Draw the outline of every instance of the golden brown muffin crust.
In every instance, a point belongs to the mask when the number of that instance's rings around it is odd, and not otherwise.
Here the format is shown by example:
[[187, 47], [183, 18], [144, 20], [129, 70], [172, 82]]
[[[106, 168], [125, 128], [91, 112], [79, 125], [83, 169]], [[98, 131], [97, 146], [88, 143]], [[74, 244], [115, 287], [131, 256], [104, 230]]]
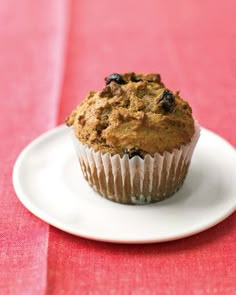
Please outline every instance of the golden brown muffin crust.
[[188, 103], [179, 96], [179, 92], [173, 93], [166, 88], [162, 82], [159, 74], [146, 74], [124, 73], [121, 77], [118, 83], [109, 77], [105, 79], [107, 84], [101, 92], [91, 91], [86, 97], [72, 112], [65, 122], [69, 126], [73, 126], [76, 137], [83, 143], [94, 149], [105, 153], [118, 154], [122, 155], [127, 153], [131, 156], [137, 154], [143, 157], [146, 154], [154, 155], [157, 152], [161, 153], [172, 150], [190, 142], [194, 132], [194, 121], [192, 117], [192, 110]]

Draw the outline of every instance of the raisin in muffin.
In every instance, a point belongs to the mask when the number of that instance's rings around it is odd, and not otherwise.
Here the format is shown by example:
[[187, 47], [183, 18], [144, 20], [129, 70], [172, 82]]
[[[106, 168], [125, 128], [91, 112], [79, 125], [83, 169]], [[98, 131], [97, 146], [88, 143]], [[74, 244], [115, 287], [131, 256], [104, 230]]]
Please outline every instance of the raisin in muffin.
[[84, 176], [91, 186], [103, 196], [109, 199], [122, 203], [131, 204], [155, 202], [169, 197], [182, 186], [189, 166], [193, 150], [199, 136], [199, 129], [192, 116], [192, 110], [188, 103], [179, 96], [179, 92], [173, 92], [165, 87], [159, 74], [144, 74], [126, 73], [122, 75], [114, 73], [105, 78], [106, 86], [99, 92], [91, 91], [85, 99], [75, 108], [67, 119], [65, 124], [72, 126], [77, 151]]

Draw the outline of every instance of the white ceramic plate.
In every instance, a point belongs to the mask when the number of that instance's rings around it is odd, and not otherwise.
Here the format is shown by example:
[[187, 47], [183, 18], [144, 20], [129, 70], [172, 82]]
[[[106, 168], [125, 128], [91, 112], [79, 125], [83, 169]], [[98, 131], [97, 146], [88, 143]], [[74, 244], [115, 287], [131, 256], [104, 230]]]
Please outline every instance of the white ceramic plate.
[[39, 137], [26, 147], [16, 161], [13, 173], [13, 181], [15, 190], [22, 204], [35, 215], [53, 226], [72, 234], [96, 240], [123, 243], [147, 243], [168, 241], [189, 236], [210, 228], [230, 215], [236, 209], [236, 153], [232, 146], [219, 136], [207, 130], [202, 128], [201, 136], [194, 154], [187, 178], [181, 190], [169, 199], [158, 203], [146, 205], [122, 205], [105, 199], [92, 190], [82, 176], [68, 127], [60, 126]]

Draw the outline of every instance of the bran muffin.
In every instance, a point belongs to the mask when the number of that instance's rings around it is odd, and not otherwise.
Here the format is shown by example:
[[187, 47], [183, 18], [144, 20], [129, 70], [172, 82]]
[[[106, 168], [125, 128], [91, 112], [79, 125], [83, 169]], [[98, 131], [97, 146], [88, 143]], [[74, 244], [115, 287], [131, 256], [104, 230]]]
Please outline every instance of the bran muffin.
[[103, 196], [114, 201], [129, 204], [146, 203], [159, 201], [170, 196], [182, 186], [189, 166], [193, 150], [199, 136], [199, 129], [192, 116], [192, 110], [188, 103], [181, 98], [178, 92], [173, 92], [165, 87], [159, 74], [144, 74], [126, 73], [122, 75], [115, 73], [105, 79], [106, 85], [100, 92], [90, 91], [86, 98], [72, 112], [66, 120], [67, 126], [72, 126], [77, 151], [84, 176], [91, 186]]

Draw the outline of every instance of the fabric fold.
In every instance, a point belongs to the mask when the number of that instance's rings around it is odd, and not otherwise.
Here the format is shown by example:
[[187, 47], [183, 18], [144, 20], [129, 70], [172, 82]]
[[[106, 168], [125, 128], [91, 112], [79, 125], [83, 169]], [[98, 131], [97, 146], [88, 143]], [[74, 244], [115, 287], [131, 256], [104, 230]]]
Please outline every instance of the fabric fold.
[[47, 284], [47, 265], [48, 237], [49, 225], [38, 219], [26, 210], [18, 200], [13, 190], [11, 178], [15, 159], [26, 144], [46, 130], [53, 128], [56, 124], [61, 87], [64, 74], [65, 51], [69, 12], [69, 1], [35, 1], [25, 0], [20, 2], [12, 1], [2, 1], [0, 9], [0, 24], [0, 69], [1, 85], [0, 94], [0, 132], [1, 136], [0, 155], [0, 166], [1, 170], [0, 177], [0, 198], [1, 202], [0, 211], [0, 294], [44, 294]]

